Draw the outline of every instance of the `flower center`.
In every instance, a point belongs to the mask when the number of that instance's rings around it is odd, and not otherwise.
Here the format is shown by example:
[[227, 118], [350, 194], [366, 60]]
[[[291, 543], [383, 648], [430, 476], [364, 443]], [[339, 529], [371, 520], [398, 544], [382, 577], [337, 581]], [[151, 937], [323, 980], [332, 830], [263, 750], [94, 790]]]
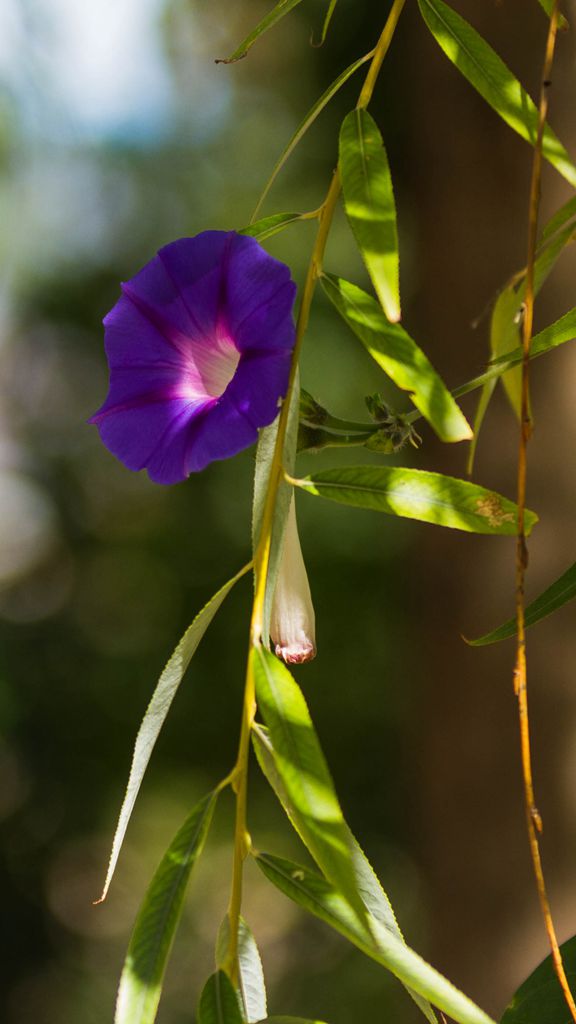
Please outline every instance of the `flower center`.
[[230, 338], [224, 334], [218, 334], [211, 338], [202, 340], [190, 339], [185, 368], [181, 384], [187, 397], [194, 398], [218, 398], [223, 394], [235, 374], [240, 358], [240, 353]]

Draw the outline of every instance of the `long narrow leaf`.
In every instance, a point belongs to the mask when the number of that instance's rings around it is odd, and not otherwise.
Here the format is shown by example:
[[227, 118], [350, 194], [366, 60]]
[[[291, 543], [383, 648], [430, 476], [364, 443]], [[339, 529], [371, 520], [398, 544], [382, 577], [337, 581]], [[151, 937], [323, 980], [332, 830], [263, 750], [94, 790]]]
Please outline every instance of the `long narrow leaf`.
[[277, 161], [261, 194], [253, 214], [253, 219], [257, 216], [277, 176], [298, 144], [319, 115], [338, 91], [355, 72], [373, 56], [373, 51], [371, 51], [347, 67], [330, 85], [314, 104], [297, 127]]
[[234, 585], [251, 567], [251, 563], [242, 569], [215, 594], [199, 613], [183, 636], [162, 672], [137, 734], [127, 787], [114, 837], [110, 859], [102, 894], [98, 902], [102, 902], [106, 897], [115, 869], [132, 812], [144, 775], [157, 739], [183, 677], [203, 636], [219, 608]]
[[[521, 340], [521, 324], [522, 310], [526, 294], [526, 278], [525, 273], [520, 279], [516, 279], [503, 289], [497, 299], [492, 312], [490, 331], [490, 346], [492, 358], [499, 359], [519, 347]], [[575, 229], [574, 223], [560, 230], [560, 211], [558, 212], [555, 230], [540, 243], [534, 268], [534, 291], [537, 296], [558, 259], [568, 244], [573, 241]], [[514, 413], [519, 421], [521, 414], [522, 373], [520, 367], [505, 371], [500, 378]], [[475, 428], [475, 442], [478, 436]]]
[[399, 260], [396, 212], [391, 173], [385, 148], [378, 126], [366, 110], [356, 109], [348, 114], [342, 123], [339, 139], [339, 165], [345, 209], [353, 233], [387, 319], [395, 323], [401, 318], [399, 283]]
[[[267, 1001], [265, 983], [261, 959], [255, 939], [249, 927], [242, 917], [240, 918], [238, 936], [238, 965], [239, 969], [238, 992], [244, 1011], [245, 1020], [250, 1024], [254, 1024], [267, 1016]], [[228, 954], [230, 931], [229, 918], [226, 914], [219, 931], [216, 948], [216, 964], [218, 968], [223, 968]]]
[[252, 237], [261, 242], [283, 230], [287, 227], [300, 221], [311, 219], [310, 215], [306, 214], [292, 213], [279, 213], [262, 219], [241, 229], [238, 233]]
[[424, 353], [400, 325], [390, 323], [374, 299], [356, 285], [331, 275], [323, 275], [321, 280], [325, 292], [348, 325], [363, 344], [371, 356], [398, 387], [409, 392], [411, 399], [442, 440], [454, 442], [470, 438], [472, 434], [469, 424], [450, 393]]
[[[420, 11], [430, 31], [448, 58], [497, 113], [523, 138], [534, 146], [537, 137], [538, 113], [533, 101], [498, 55], [471, 25], [442, 0], [418, 0]], [[546, 125], [543, 138], [542, 154], [571, 185], [576, 186], [576, 167], [569, 157], [565, 149], [550, 127]]]
[[[262, 642], [268, 647], [269, 639], [271, 610], [279, 567], [282, 548], [292, 493], [292, 487], [282, 480], [279, 485], [274, 510], [271, 545], [268, 563], [268, 573], [264, 606]], [[252, 516], [252, 545], [255, 552], [259, 540], [266, 497], [275, 450], [279, 419], [277, 418], [274, 423], [260, 431], [256, 454]], [[282, 463], [285, 470], [291, 473], [295, 464], [298, 434], [299, 412], [299, 378], [297, 375], [292, 393]]]
[[[326, 470], [293, 482], [308, 493], [341, 503], [469, 532], [497, 535], [515, 535], [517, 531], [517, 506], [507, 498], [470, 482], [436, 473], [400, 467], [357, 466]], [[536, 514], [527, 510], [525, 522], [528, 534], [537, 520]]]
[[345, 895], [357, 919], [359, 929], [365, 929], [366, 912], [357, 886], [350, 838], [328, 768], [301, 691], [285, 665], [263, 648], [254, 648], [251, 653], [258, 705], [271, 736], [277, 769], [291, 804], [297, 811], [300, 830], [315, 859], [331, 882]]
[[485, 416], [495, 389], [497, 381], [496, 378], [488, 381], [483, 385], [476, 410], [473, 427], [473, 437], [470, 443], [469, 451], [466, 468], [467, 475], [471, 476], [473, 471], [478, 440]]
[[338, 0], [329, 0], [329, 2], [322, 28], [320, 40], [316, 45], [316, 43], [312, 44], [319, 47], [324, 44], [327, 34]]
[[[525, 623], [527, 627], [533, 625], [576, 597], [576, 562], [525, 608]], [[503, 624], [489, 633], [473, 641], [467, 641], [472, 646], [479, 646], [491, 644], [511, 637], [516, 634], [516, 618], [511, 618]]]
[[153, 1024], [161, 994], [163, 978], [170, 950], [182, 911], [185, 893], [191, 872], [202, 850], [217, 798], [217, 793], [211, 793], [199, 802], [176, 835], [162, 859], [149, 887], [138, 915], [130, 942], [120, 983], [114, 1024]]
[[[353, 866], [356, 878], [356, 886], [367, 912], [404, 942], [404, 939], [390, 902], [371, 865], [347, 824], [348, 846], [351, 848]], [[307, 832], [298, 809], [291, 801], [277, 768], [275, 752], [268, 731], [262, 725], [255, 725], [253, 729], [253, 743], [260, 767], [277, 796], [292, 824], [306, 845]], [[409, 993], [427, 1020], [433, 1024], [438, 1024], [433, 1010], [429, 1003], [408, 987]], [[314, 855], [312, 848], [310, 852]]]
[[[576, 339], [576, 307], [532, 338], [530, 353], [530, 358], [534, 359], [565, 343]], [[507, 355], [491, 363], [487, 370], [464, 384], [458, 387], [452, 392], [455, 397], [460, 397], [482, 387], [489, 381], [497, 379], [509, 368], [522, 362], [523, 356], [522, 348], [518, 347]]]
[[540, 244], [545, 242], [572, 219], [576, 218], [576, 196], [572, 196], [550, 219], [543, 228], [539, 240]]
[[[347, 846], [351, 851], [356, 880], [356, 885], [366, 909], [387, 927], [402, 937], [393, 909], [372, 867], [346, 823]], [[306, 845], [306, 821], [299, 808], [291, 799], [279, 773], [276, 761], [276, 755], [268, 730], [259, 724], [254, 726], [253, 733], [254, 747], [261, 769], [272, 787], [295, 829]], [[312, 848], [310, 852], [314, 855]]]
[[407, 986], [438, 1007], [460, 1024], [492, 1024], [488, 1016], [392, 932], [372, 918], [371, 931], [376, 934], [367, 936], [364, 929], [358, 930], [356, 919], [347, 901], [332, 885], [314, 871], [285, 859], [264, 853], [256, 855], [256, 861], [266, 877], [292, 900], [328, 924], [373, 959], [385, 967]]
[[224, 971], [218, 971], [209, 978], [205, 985], [200, 997], [197, 1014], [197, 1024], [244, 1024], [241, 1010], [237, 994], [230, 980]]
[[[492, 312], [490, 327], [490, 348], [492, 358], [500, 358], [519, 346], [521, 341], [520, 322], [518, 315], [520, 300], [514, 288], [508, 287], [501, 292], [497, 299]], [[516, 417], [520, 420], [522, 404], [522, 371], [520, 366], [504, 372], [500, 379]]]
[[302, 0], [280, 0], [276, 5], [257, 25], [239, 45], [233, 53], [226, 58], [217, 59], [216, 63], [223, 63], [228, 64], [233, 63], [245, 57], [252, 46], [258, 39], [262, 35], [271, 28], [279, 21], [299, 4]]

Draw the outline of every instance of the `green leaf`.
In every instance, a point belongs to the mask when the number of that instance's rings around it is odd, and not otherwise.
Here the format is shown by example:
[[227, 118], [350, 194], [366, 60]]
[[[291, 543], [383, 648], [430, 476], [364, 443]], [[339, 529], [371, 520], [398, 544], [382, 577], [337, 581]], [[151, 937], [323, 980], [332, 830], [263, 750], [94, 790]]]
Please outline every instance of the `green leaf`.
[[358, 890], [349, 835], [327, 765], [313, 726], [305, 700], [299, 687], [284, 664], [263, 648], [252, 648], [251, 657], [256, 687], [257, 702], [270, 734], [275, 753], [275, 764], [284, 789], [298, 819], [298, 828], [317, 862], [325, 874], [346, 897], [358, 919], [358, 927], [365, 930], [365, 908]]
[[372, 297], [352, 283], [330, 275], [323, 275], [321, 281], [326, 293], [336, 308], [373, 358], [398, 387], [409, 392], [412, 401], [443, 441], [458, 441], [472, 437], [470, 427], [455, 401], [424, 353], [400, 325], [390, 323]]
[[[531, 344], [531, 358], [535, 358], [556, 347], [576, 337], [576, 306], [562, 317], [533, 337]], [[513, 358], [515, 362], [520, 362], [522, 358], [522, 349], [514, 351], [507, 359], [511, 363]], [[503, 361], [506, 361], [506, 356]]]
[[330, 0], [323, 23], [321, 35], [319, 43], [314, 43], [313, 45], [320, 47], [324, 44], [327, 34], [335, 9], [338, 0]]
[[552, 216], [542, 230], [539, 241], [539, 245], [546, 241], [559, 230], [569, 221], [576, 218], [576, 196], [573, 196]]
[[[418, 0], [420, 11], [430, 31], [448, 58], [504, 121], [533, 146], [536, 142], [538, 123], [538, 111], [532, 100], [515, 77], [497, 54], [469, 23], [441, 0]], [[550, 127], [546, 125], [543, 138], [542, 154], [571, 185], [576, 186], [576, 167], [569, 157], [565, 149]]]
[[[518, 316], [520, 301], [516, 292], [513, 287], [507, 287], [500, 294], [497, 299], [492, 312], [490, 330], [490, 346], [492, 357], [497, 358], [508, 354], [521, 344], [520, 321]], [[522, 403], [522, 371], [520, 367], [506, 371], [500, 378], [516, 417], [520, 420]]]
[[[552, 13], [553, 5], [553, 0], [538, 0], [541, 6], [550, 19]], [[567, 20], [562, 13], [559, 13], [558, 18], [558, 25], [561, 30], [565, 30], [569, 28], [569, 24]]]
[[[280, 563], [285, 530], [293, 488], [282, 479], [278, 487], [273, 520], [271, 545], [268, 563], [268, 573], [264, 606], [262, 642], [268, 647], [269, 639], [271, 610]], [[279, 420], [278, 416], [274, 423], [260, 431], [256, 454], [252, 516], [252, 544], [254, 553], [258, 544], [271, 469], [273, 463]], [[299, 376], [297, 375], [292, 392], [287, 429], [285, 438], [282, 465], [288, 473], [293, 472], [296, 458], [299, 416]]]
[[[345, 824], [356, 880], [356, 886], [365, 907], [369, 914], [404, 941], [391, 904], [371, 865], [348, 826]], [[294, 828], [306, 844], [306, 829], [299, 813], [298, 807], [292, 803], [284, 785], [276, 764], [276, 755], [268, 731], [257, 723], [253, 728], [252, 738], [259, 765], [278, 798]], [[435, 1015], [431, 1005], [408, 987], [408, 992], [426, 1018], [433, 1024], [437, 1024]], [[309, 849], [313, 856], [315, 851]]]
[[[576, 339], [576, 307], [532, 338], [530, 353], [530, 358], [534, 359], [569, 341]], [[522, 348], [518, 347], [506, 356], [492, 362], [487, 370], [464, 384], [453, 390], [454, 397], [460, 397], [482, 387], [489, 381], [498, 379], [507, 369], [522, 362], [523, 356]], [[412, 422], [416, 417], [411, 413], [407, 418]]]
[[[373, 510], [474, 533], [501, 535], [515, 535], [517, 531], [517, 506], [509, 499], [473, 483], [436, 473], [401, 467], [358, 466], [326, 470], [292, 482], [297, 486], [312, 494], [345, 504]], [[532, 512], [526, 511], [526, 533], [530, 532], [538, 517]]]
[[[255, 1024], [267, 1015], [267, 1003], [265, 983], [260, 955], [254, 936], [246, 922], [240, 917], [238, 939], [239, 989], [238, 994], [244, 1010], [244, 1016], [248, 1024]], [[219, 930], [216, 949], [216, 966], [222, 969], [226, 961], [229, 945], [230, 928], [228, 915], [226, 915]]]
[[347, 67], [330, 85], [314, 104], [297, 127], [277, 161], [263, 190], [254, 211], [253, 217], [256, 217], [266, 198], [277, 176], [298, 144], [319, 115], [338, 91], [361, 66], [372, 59], [374, 51], [371, 51]]
[[[356, 887], [367, 910], [385, 925], [402, 937], [393, 909], [372, 867], [346, 823], [346, 843], [351, 852], [353, 866], [356, 878]], [[277, 764], [277, 757], [268, 730], [260, 724], [254, 724], [252, 736], [254, 747], [260, 767], [274, 791], [295, 829], [305, 844], [307, 844], [306, 818], [302, 816], [299, 806], [292, 801], [284, 783]], [[313, 849], [309, 848], [313, 856]]]
[[[501, 1024], [568, 1024], [571, 1019], [553, 964], [552, 957], [548, 956], [518, 989], [501, 1019]], [[576, 937], [572, 937], [560, 947], [564, 966], [571, 991], [576, 996]]]
[[108, 869], [102, 894], [98, 902], [102, 902], [106, 897], [115, 869], [135, 802], [155, 744], [179, 686], [203, 636], [219, 608], [234, 585], [251, 567], [251, 563], [242, 569], [217, 592], [198, 614], [181, 639], [161, 674], [137, 735], [127, 787], [114, 837]]
[[198, 803], [176, 835], [161, 861], [148, 889], [138, 915], [129, 945], [120, 983], [114, 1024], [151, 1024], [155, 1019], [162, 988], [162, 983], [169, 953], [182, 911], [185, 893], [191, 872], [201, 852], [208, 830], [217, 798], [217, 791], [205, 797]]
[[243, 1018], [237, 994], [230, 980], [224, 971], [218, 971], [209, 978], [205, 985], [200, 997], [197, 1014], [197, 1024], [243, 1024]]
[[256, 861], [266, 877], [292, 900], [339, 932], [367, 955], [385, 967], [408, 987], [445, 1012], [460, 1024], [491, 1024], [490, 1018], [445, 978], [402, 941], [397, 935], [374, 919], [370, 918], [371, 934], [358, 927], [357, 920], [345, 898], [328, 882], [317, 873], [305, 867], [267, 853], [256, 854]]
[[[575, 223], [571, 223], [562, 230], [556, 229], [553, 235], [541, 240], [537, 252], [537, 256], [534, 268], [534, 281], [535, 293], [538, 294], [561, 254], [568, 244], [573, 242], [576, 231]], [[516, 289], [521, 301], [524, 301], [526, 293], [526, 281], [524, 273], [520, 286]], [[559, 219], [560, 210], [557, 215]]]
[[[492, 312], [490, 334], [490, 345], [492, 357], [498, 359], [513, 351], [521, 345], [521, 332], [522, 310], [526, 295], [526, 271], [516, 276], [502, 291], [497, 299]], [[557, 229], [540, 244], [534, 266], [534, 291], [537, 295], [567, 244], [572, 241], [575, 229], [573, 224], [558, 232], [561, 217], [557, 215]], [[512, 408], [519, 421], [521, 417], [522, 389], [522, 371], [520, 367], [506, 371], [501, 375], [501, 380]], [[478, 432], [475, 428], [475, 438], [477, 442]]]
[[[533, 625], [576, 597], [576, 562], [533, 601], [525, 608], [525, 623], [526, 627]], [[489, 633], [473, 641], [466, 641], [472, 646], [481, 646], [491, 644], [515, 636], [517, 629], [515, 616]]]
[[471, 476], [473, 472], [475, 458], [477, 446], [481, 428], [489, 405], [495, 389], [497, 381], [495, 378], [487, 381], [482, 388], [476, 411], [473, 428], [473, 436], [470, 443], [469, 451], [466, 468], [467, 475]]
[[394, 323], [400, 320], [399, 261], [396, 212], [390, 168], [382, 137], [374, 120], [366, 110], [356, 108], [346, 116], [341, 127], [339, 141], [339, 165], [345, 209], [352, 230], [382, 307], [388, 319]]
[[261, 242], [281, 231], [292, 224], [303, 220], [312, 219], [309, 214], [289, 213], [280, 213], [262, 219], [243, 228], [238, 231], [239, 234], [250, 236]]
[[262, 35], [272, 27], [299, 4], [302, 0], [280, 0], [276, 5], [257, 25], [239, 45], [233, 53], [226, 58], [217, 59], [215, 63], [223, 63], [228, 64], [233, 63], [245, 57], [252, 46], [258, 39]]

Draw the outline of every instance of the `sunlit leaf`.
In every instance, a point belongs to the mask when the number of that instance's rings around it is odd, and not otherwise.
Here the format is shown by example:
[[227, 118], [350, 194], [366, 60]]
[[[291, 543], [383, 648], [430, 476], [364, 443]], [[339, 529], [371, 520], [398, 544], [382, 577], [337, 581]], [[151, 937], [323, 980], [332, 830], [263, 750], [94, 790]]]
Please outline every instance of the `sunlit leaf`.
[[275, 762], [277, 770], [291, 805], [298, 817], [298, 827], [307, 845], [326, 876], [347, 898], [358, 921], [358, 927], [363, 930], [366, 913], [357, 885], [350, 838], [334, 788], [333, 783], [301, 690], [284, 664], [263, 648], [254, 648], [251, 653], [258, 705], [270, 733], [275, 753]]
[[[254, 1024], [266, 1016], [267, 1010], [267, 1003], [265, 983], [261, 959], [255, 939], [247, 923], [240, 917], [238, 937], [239, 995], [244, 1011], [244, 1015], [248, 1024]], [[220, 968], [224, 967], [228, 953], [230, 932], [229, 919], [227, 914], [219, 930], [216, 949], [216, 965]]]
[[[501, 1024], [569, 1024], [571, 1017], [554, 968], [552, 957], [548, 956], [518, 989], [501, 1019]], [[572, 993], [576, 996], [576, 936], [563, 943], [560, 948], [568, 982]]]
[[253, 216], [256, 217], [268, 194], [277, 176], [298, 144], [319, 115], [338, 91], [360, 67], [373, 57], [373, 51], [371, 51], [347, 67], [330, 85], [314, 104], [297, 127], [277, 161], [256, 205]]
[[401, 940], [398, 936], [374, 919], [370, 919], [371, 931], [367, 934], [364, 929], [358, 929], [356, 918], [345, 898], [328, 882], [313, 870], [267, 853], [256, 854], [256, 861], [266, 877], [292, 900], [339, 932], [366, 954], [384, 966], [408, 987], [439, 1008], [460, 1024], [491, 1024], [490, 1018], [470, 1000]]
[[[369, 914], [404, 941], [391, 904], [371, 865], [348, 826], [346, 825], [349, 846], [351, 850], [353, 866], [356, 878], [356, 886], [365, 907]], [[267, 729], [258, 724], [253, 727], [253, 743], [260, 767], [272, 787], [295, 829], [307, 846], [306, 828], [298, 809], [291, 801], [277, 768], [275, 752]], [[436, 1024], [436, 1017], [429, 1003], [408, 987], [409, 993], [423, 1014], [431, 1024]], [[314, 851], [309, 849], [313, 856]]]
[[205, 985], [200, 997], [196, 1019], [197, 1024], [243, 1024], [243, 1018], [237, 994], [230, 980], [224, 971], [218, 971], [209, 978]]
[[356, 108], [346, 116], [341, 127], [339, 141], [339, 165], [345, 209], [353, 233], [377, 294], [388, 320], [396, 322], [400, 319], [399, 260], [396, 212], [390, 167], [381, 134], [374, 120], [366, 110]]
[[114, 873], [132, 811], [155, 744], [178, 688], [204, 634], [227, 595], [238, 580], [250, 570], [250, 564], [242, 569], [215, 594], [199, 613], [183, 636], [162, 672], [137, 734], [126, 792], [119, 816], [103, 891], [99, 902], [105, 899]]
[[[576, 597], [576, 562], [525, 608], [525, 623], [526, 627], [533, 625]], [[516, 634], [516, 617], [507, 620], [504, 624], [478, 639], [468, 642], [473, 646], [479, 646], [491, 644], [511, 637]]]
[[349, 326], [364, 345], [371, 356], [399, 388], [409, 391], [412, 401], [444, 441], [458, 441], [471, 437], [471, 430], [464, 416], [450, 393], [424, 353], [400, 325], [390, 323], [374, 299], [356, 285], [331, 275], [323, 275], [321, 281], [326, 293]]
[[[268, 571], [263, 616], [263, 627], [262, 642], [268, 647], [269, 639], [271, 610], [279, 567], [286, 525], [292, 492], [292, 487], [282, 478], [279, 483], [275, 502], [271, 544], [268, 563]], [[252, 516], [252, 544], [255, 553], [259, 539], [270, 474], [273, 464], [279, 421], [278, 417], [274, 423], [260, 431], [256, 454]], [[292, 393], [282, 463], [287, 472], [291, 473], [295, 464], [298, 434], [299, 412], [299, 378], [297, 375]]]
[[[294, 484], [309, 493], [341, 503], [442, 526], [480, 534], [515, 535], [517, 531], [517, 506], [507, 498], [471, 482], [435, 473], [403, 467], [355, 466], [321, 471], [305, 478], [294, 480]], [[530, 532], [538, 517], [534, 513], [526, 511], [526, 533]]]
[[151, 1024], [155, 1019], [168, 957], [181, 914], [186, 888], [193, 868], [202, 850], [214, 809], [217, 793], [211, 793], [199, 802], [176, 835], [163, 857], [148, 889], [138, 915], [128, 949], [120, 984], [116, 1009], [115, 1024]]
[[[533, 101], [498, 55], [471, 25], [442, 0], [418, 0], [419, 8], [428, 27], [445, 54], [496, 112], [521, 136], [533, 145], [536, 141], [538, 125], [538, 111]], [[565, 149], [550, 127], [546, 125], [543, 138], [542, 154], [571, 185], [576, 186], [576, 167], [569, 157]]]
[[271, 28], [279, 21], [299, 4], [302, 0], [279, 0], [275, 7], [267, 14], [238, 46], [230, 56], [216, 60], [216, 63], [223, 63], [227, 64], [235, 62], [245, 57], [252, 46], [258, 39], [262, 35]]
[[293, 224], [304, 220], [311, 219], [308, 214], [290, 213], [280, 213], [262, 219], [241, 229], [238, 233], [252, 237], [261, 242], [283, 230], [287, 227]]

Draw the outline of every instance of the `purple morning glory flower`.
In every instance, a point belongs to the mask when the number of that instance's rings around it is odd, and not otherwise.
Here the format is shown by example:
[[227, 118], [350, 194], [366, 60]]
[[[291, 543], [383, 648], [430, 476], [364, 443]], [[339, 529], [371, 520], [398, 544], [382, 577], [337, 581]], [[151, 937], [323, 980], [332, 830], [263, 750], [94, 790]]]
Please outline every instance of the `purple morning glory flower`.
[[212, 462], [235, 454], [255, 442], [259, 428], [270, 424], [277, 415], [280, 399], [286, 395], [295, 330], [291, 313], [296, 289], [287, 266], [271, 257], [255, 239], [232, 232], [207, 231], [191, 238], [183, 238], [164, 247], [135, 277], [122, 286], [122, 296], [104, 320], [106, 349], [110, 370], [110, 389], [105, 403], [90, 420], [98, 426], [103, 443], [132, 471], [146, 468], [152, 480], [165, 485], [178, 482]]

